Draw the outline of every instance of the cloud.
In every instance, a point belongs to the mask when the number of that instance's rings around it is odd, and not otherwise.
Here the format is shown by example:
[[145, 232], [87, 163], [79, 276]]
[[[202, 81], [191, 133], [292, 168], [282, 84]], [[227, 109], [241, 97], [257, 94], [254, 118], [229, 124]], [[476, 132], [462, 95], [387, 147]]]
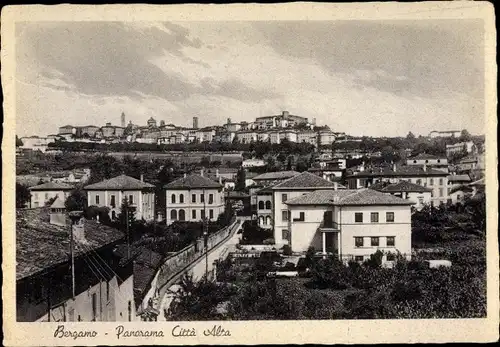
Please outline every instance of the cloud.
[[25, 129], [18, 128], [19, 134], [54, 133], [62, 121], [83, 125], [89, 123], [102, 124], [108, 121], [118, 123], [122, 110], [135, 123], [143, 124], [150, 117], [181, 125], [190, 125], [192, 116], [198, 116], [202, 125], [219, 124], [229, 118], [249, 121], [259, 116], [279, 113], [283, 110], [317, 120], [321, 124], [328, 124], [332, 129], [353, 134], [378, 135], [403, 135], [410, 131], [425, 134], [434, 129], [467, 128], [473, 132], [483, 132], [482, 61], [477, 47], [481, 42], [477, 23], [465, 21], [460, 28], [455, 22], [442, 24], [341, 22], [229, 22], [225, 23], [203, 22], [160, 23], [144, 22], [124, 23], [112, 22], [32, 23], [18, 27], [17, 75], [18, 81], [18, 124], [28, 125]]

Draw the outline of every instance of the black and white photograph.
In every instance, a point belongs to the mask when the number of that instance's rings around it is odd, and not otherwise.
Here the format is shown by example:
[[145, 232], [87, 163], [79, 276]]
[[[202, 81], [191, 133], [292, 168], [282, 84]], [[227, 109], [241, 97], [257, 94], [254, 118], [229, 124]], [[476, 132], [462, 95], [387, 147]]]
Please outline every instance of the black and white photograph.
[[[119, 338], [144, 337], [235, 336], [229, 324], [235, 321], [342, 321], [487, 319], [489, 299], [487, 268], [490, 241], [496, 244], [496, 134], [486, 133], [496, 126], [496, 105], [488, 104], [485, 18], [341, 19], [182, 19], [156, 16], [153, 21], [115, 17], [108, 20], [77, 20], [59, 19], [14, 21], [11, 27], [12, 91], [12, 133], [5, 131], [3, 145], [16, 150], [10, 169], [14, 208], [10, 208], [13, 279], [6, 279], [13, 287], [11, 315], [17, 323], [56, 323], [47, 333], [58, 343], [93, 343], [69, 323], [115, 322], [108, 335]], [[196, 332], [189, 322], [215, 322]], [[167, 327], [159, 334], [155, 327]]]

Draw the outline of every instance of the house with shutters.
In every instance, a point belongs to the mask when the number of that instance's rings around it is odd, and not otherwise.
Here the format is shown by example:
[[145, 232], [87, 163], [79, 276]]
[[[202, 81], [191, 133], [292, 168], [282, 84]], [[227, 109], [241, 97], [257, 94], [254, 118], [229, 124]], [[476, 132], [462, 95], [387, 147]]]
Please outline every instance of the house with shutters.
[[328, 190], [320, 189], [304, 194], [300, 194], [284, 202], [287, 207], [287, 230], [289, 230], [289, 244], [293, 252], [304, 253], [311, 247], [325, 255], [335, 255], [344, 261], [352, 260], [361, 262], [367, 259], [378, 250], [384, 252], [383, 262], [393, 261], [398, 252], [409, 260], [411, 256], [411, 206], [414, 202], [390, 194], [386, 194], [375, 190], [364, 188], [364, 189]]
[[203, 169], [199, 174], [190, 174], [173, 181], [164, 186], [166, 197], [166, 224], [169, 225], [176, 221], [189, 221], [196, 222], [206, 219], [212, 221], [216, 221], [219, 215], [224, 212], [225, 206], [225, 202], [223, 190], [223, 185], [204, 176]]
[[[275, 243], [279, 247], [290, 243], [290, 231], [289, 226], [290, 214], [286, 202], [289, 200], [317, 190], [334, 190], [338, 189], [338, 183], [329, 181], [309, 172], [303, 172], [271, 187], [271, 208], [272, 212], [271, 217], [271, 221], [274, 232]], [[269, 207], [265, 205], [264, 207]]]
[[134, 210], [136, 220], [143, 219], [147, 221], [155, 219], [155, 200], [154, 185], [144, 182], [141, 174], [141, 180], [125, 175], [121, 175], [116, 177], [85, 186], [84, 188], [87, 192], [87, 202], [89, 206], [109, 207], [109, 215], [112, 220], [117, 218], [121, 211], [121, 207], [123, 199], [127, 199], [129, 206]]

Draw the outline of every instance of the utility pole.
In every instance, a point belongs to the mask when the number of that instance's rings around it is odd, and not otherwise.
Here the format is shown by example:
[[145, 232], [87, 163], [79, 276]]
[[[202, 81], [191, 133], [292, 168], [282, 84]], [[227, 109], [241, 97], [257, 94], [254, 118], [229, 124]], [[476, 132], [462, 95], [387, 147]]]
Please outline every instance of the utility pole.
[[126, 209], [126, 225], [127, 243], [127, 259], [130, 259], [130, 244], [129, 227], [129, 208], [127, 204]]
[[72, 295], [73, 301], [75, 298], [75, 276], [74, 255], [74, 234], [73, 227], [76, 222], [80, 219], [83, 213], [83, 211], [73, 211], [68, 213], [71, 220], [70, 231], [70, 253], [71, 267], [72, 289]]

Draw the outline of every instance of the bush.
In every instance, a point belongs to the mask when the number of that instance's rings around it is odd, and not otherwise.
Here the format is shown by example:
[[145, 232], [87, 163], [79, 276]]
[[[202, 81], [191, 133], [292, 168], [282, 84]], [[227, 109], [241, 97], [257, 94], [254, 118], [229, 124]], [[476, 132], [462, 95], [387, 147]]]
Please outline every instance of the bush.
[[287, 256], [293, 255], [292, 254], [292, 250], [290, 246], [288, 245], [284, 245], [282, 249], [283, 249], [283, 254]]
[[263, 244], [265, 245], [268, 245], [275, 244], [275, 242], [274, 238], [270, 238], [263, 240]]

